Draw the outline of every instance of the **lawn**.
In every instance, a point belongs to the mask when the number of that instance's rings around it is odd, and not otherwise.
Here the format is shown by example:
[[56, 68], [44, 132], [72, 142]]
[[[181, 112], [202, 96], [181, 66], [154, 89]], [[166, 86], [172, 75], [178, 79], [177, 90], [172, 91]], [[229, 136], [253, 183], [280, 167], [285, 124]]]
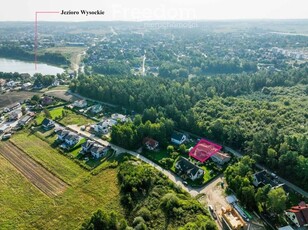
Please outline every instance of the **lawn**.
[[33, 135], [22, 132], [13, 136], [12, 141], [20, 147], [24, 149], [28, 154], [47, 168], [70, 184], [70, 186], [65, 192], [54, 198], [49, 198], [34, 186], [25, 178], [6, 160], [0, 154], [0, 179], [1, 183], [0, 190], [0, 229], [79, 229], [82, 222], [99, 208], [109, 210], [114, 210], [120, 213], [123, 213], [120, 203], [119, 190], [117, 179], [117, 169], [113, 169], [107, 168], [94, 176], [89, 173], [70, 160], [53, 149], [45, 142]]
[[170, 154], [168, 153], [166, 149], [157, 149], [159, 150], [152, 151], [146, 150], [142, 152], [142, 156], [143, 155], [149, 159], [155, 162], [155, 163], [159, 163], [160, 160], [164, 158], [170, 158]]
[[[62, 108], [64, 107], [59, 107], [49, 111], [51, 116], [53, 120], [56, 120], [66, 126], [69, 125], [75, 125], [81, 126], [79, 125], [92, 124], [96, 122], [86, 117], [76, 113], [70, 110], [66, 109]], [[38, 125], [40, 125], [44, 119], [45, 118], [45, 114], [42, 112], [37, 116], [36, 120]], [[63, 118], [62, 116], [64, 110], [66, 115]], [[61, 119], [56, 119], [59, 118]]]

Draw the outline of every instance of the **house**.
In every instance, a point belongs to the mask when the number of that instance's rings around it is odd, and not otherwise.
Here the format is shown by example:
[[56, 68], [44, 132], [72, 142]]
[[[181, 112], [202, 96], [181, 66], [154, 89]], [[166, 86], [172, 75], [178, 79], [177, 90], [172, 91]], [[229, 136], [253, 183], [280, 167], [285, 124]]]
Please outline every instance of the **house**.
[[230, 161], [231, 157], [229, 154], [220, 152], [217, 152], [217, 153], [211, 156], [211, 159], [215, 162], [220, 165], [223, 165], [229, 161]]
[[110, 146], [104, 146], [97, 144], [93, 144], [93, 145], [90, 150], [91, 153], [93, 157], [97, 159], [103, 156], [107, 153], [110, 148]]
[[82, 144], [82, 148], [81, 152], [83, 153], [87, 153], [91, 151], [90, 150], [94, 144], [95, 142], [91, 140], [88, 139], [85, 143]]
[[289, 219], [298, 227], [308, 227], [308, 204], [304, 203], [306, 202], [301, 202], [298, 206], [294, 206], [290, 209], [285, 212]]
[[26, 82], [28, 83], [24, 83], [22, 86], [22, 89], [25, 90], [27, 90], [31, 88], [32, 84], [30, 82]]
[[108, 133], [109, 122], [107, 121], [102, 121], [104, 122], [100, 122], [92, 126], [92, 128], [93, 128], [95, 132], [100, 133], [104, 133], [104, 134]]
[[64, 129], [60, 129], [58, 130], [57, 131], [57, 136], [58, 134], [57, 140], [62, 141], [64, 141], [66, 136], [69, 134], [69, 131]]
[[20, 107], [20, 103], [16, 103], [14, 104], [9, 106], [5, 108], [4, 107], [4, 112], [9, 112]]
[[284, 186], [284, 184], [282, 183], [280, 184], [276, 177], [277, 176], [275, 176], [268, 174], [268, 172], [264, 170], [258, 172], [253, 175], [253, 185], [256, 187], [263, 186], [268, 184], [270, 185], [272, 189], [282, 186]]
[[80, 138], [80, 136], [72, 132], [69, 132], [65, 137], [64, 139], [65, 143], [69, 146], [73, 146], [77, 144], [79, 142]]
[[23, 126], [24, 126], [33, 118], [31, 116], [27, 115], [25, 115], [25, 116], [21, 118], [18, 122], [18, 125]]
[[72, 104], [74, 107], [80, 108], [83, 108], [87, 106], [87, 101], [85, 100], [78, 100], [76, 101]]
[[48, 96], [46, 96], [41, 100], [41, 104], [44, 106], [51, 105], [53, 102], [53, 98]]
[[112, 114], [111, 117], [112, 120], [124, 122], [127, 121], [127, 117], [126, 116], [121, 114], [115, 113], [116, 114]]
[[295, 230], [289, 225], [287, 226], [286, 226], [278, 228], [278, 230]]
[[256, 187], [260, 186], [258, 185], [263, 185], [267, 184], [268, 180], [267, 176], [267, 172], [265, 170], [261, 170], [263, 171], [258, 172], [253, 175], [253, 185]]
[[176, 162], [175, 167], [178, 171], [180, 174], [184, 174], [188, 176], [191, 180], [195, 180], [203, 176], [204, 174], [204, 170], [199, 167], [195, 165], [187, 159], [183, 157], [179, 157], [181, 158]]
[[55, 125], [54, 121], [50, 120], [52, 119], [45, 118], [42, 122], [42, 125], [43, 129], [48, 130], [54, 127], [55, 127]]
[[187, 139], [186, 135], [182, 134], [183, 133], [174, 132], [171, 137], [171, 142], [174, 144], [179, 145], [183, 144], [186, 140]]
[[5, 79], [1, 79], [0, 77], [0, 87], [2, 87], [6, 84], [6, 80]]
[[55, 79], [51, 86], [55, 87], [60, 85], [60, 82], [56, 79]]
[[93, 105], [91, 108], [91, 112], [94, 114], [100, 113], [103, 109], [102, 105], [98, 104], [97, 105]]
[[8, 121], [14, 121], [18, 120], [19, 116], [19, 114], [15, 112], [13, 112], [9, 114]]
[[0, 127], [0, 134], [8, 132], [11, 130], [11, 126], [9, 125], [3, 125], [1, 126]]
[[145, 138], [144, 138], [143, 142], [147, 149], [150, 150], [154, 150], [158, 147], [159, 143], [159, 142], [151, 138], [147, 137]]
[[7, 87], [12, 88], [16, 86], [17, 84], [17, 82], [16, 82], [12, 80], [6, 83], [6, 85]]

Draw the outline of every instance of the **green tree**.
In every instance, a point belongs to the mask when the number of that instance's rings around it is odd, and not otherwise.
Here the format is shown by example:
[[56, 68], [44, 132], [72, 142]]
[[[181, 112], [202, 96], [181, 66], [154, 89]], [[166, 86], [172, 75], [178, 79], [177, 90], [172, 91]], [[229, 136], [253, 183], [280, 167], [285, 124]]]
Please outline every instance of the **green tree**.
[[52, 117], [49, 110], [45, 108], [44, 107], [43, 111], [45, 115], [46, 118], [50, 118], [51, 120]]
[[271, 189], [268, 194], [267, 206], [269, 211], [271, 211], [277, 214], [282, 214], [286, 208], [286, 204], [287, 198], [286, 194], [282, 187], [278, 187], [280, 188]]

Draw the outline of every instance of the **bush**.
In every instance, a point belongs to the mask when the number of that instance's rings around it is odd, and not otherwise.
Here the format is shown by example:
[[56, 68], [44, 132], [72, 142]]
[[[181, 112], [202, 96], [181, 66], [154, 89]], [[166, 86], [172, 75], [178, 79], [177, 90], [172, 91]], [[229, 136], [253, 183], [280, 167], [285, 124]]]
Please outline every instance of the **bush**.
[[149, 221], [152, 217], [152, 215], [150, 211], [147, 209], [149, 208], [143, 207], [137, 212], [138, 216], [141, 216], [145, 221]]

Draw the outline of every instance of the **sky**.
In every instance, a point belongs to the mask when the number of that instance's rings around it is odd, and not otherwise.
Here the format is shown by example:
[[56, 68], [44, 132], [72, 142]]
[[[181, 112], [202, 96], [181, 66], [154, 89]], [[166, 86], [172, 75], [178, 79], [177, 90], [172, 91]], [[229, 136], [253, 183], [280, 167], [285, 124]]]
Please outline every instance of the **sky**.
[[105, 11], [104, 15], [87, 16], [83, 15], [79, 12], [79, 15], [62, 15], [58, 13], [52, 14], [39, 14], [39, 20], [44, 21], [103, 21], [116, 20], [133, 21], [156, 20], [215, 20], [238, 19], [308, 19], [308, 0], [156, 0], [154, 1], [140, 0], [49, 0], [8, 0], [0, 7], [0, 21], [34, 21], [36, 11], [51, 11], [62, 12], [60, 11], [100, 10]]

